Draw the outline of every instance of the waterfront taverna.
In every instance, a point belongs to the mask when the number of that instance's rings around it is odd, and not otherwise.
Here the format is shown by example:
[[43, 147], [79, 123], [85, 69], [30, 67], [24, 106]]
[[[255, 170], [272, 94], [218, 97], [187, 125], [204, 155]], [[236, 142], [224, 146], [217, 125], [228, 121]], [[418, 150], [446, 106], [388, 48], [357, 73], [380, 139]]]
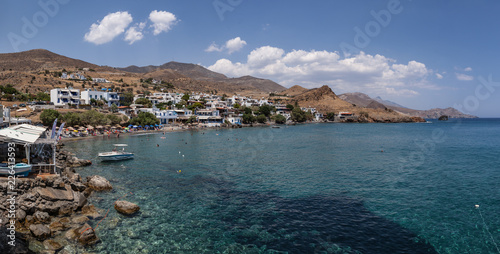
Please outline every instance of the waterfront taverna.
[[[18, 125], [14, 125], [0, 130], [0, 163], [8, 163], [10, 157], [15, 157], [15, 163], [23, 163], [31, 165], [31, 173], [44, 173], [57, 174], [59, 173], [56, 167], [56, 148], [57, 140], [50, 135], [46, 128], [27, 124], [22, 124]], [[13, 152], [9, 152], [9, 146], [15, 148]]]

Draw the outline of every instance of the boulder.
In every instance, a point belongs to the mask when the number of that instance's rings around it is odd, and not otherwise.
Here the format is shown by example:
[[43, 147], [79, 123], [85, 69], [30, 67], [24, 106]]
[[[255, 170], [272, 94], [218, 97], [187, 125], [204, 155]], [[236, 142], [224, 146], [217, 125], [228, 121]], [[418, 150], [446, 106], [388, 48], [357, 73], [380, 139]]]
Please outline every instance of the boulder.
[[83, 224], [90, 220], [89, 219], [87, 216], [81, 215], [79, 216], [75, 216], [77, 217], [72, 218], [71, 222], [75, 224]]
[[114, 204], [114, 208], [120, 213], [127, 215], [131, 215], [135, 213], [140, 210], [140, 207], [136, 204], [126, 201], [116, 201]]
[[36, 223], [45, 223], [49, 222], [50, 218], [49, 214], [46, 212], [37, 211], [33, 216]]
[[49, 228], [47, 226], [40, 224], [31, 224], [29, 228], [34, 237], [40, 240], [46, 239], [47, 238], [51, 236], [51, 232]]
[[88, 187], [92, 189], [97, 191], [110, 190], [112, 189], [112, 187], [109, 181], [103, 177], [101, 176], [95, 175], [87, 178], [87, 183]]
[[97, 210], [94, 205], [86, 205], [82, 207], [82, 215], [84, 215], [93, 219], [95, 219], [101, 217], [101, 215]]
[[74, 198], [75, 210], [81, 209], [83, 206], [87, 204], [87, 199], [83, 193], [81, 192], [74, 192]]
[[84, 246], [85, 246], [93, 245], [99, 242], [100, 240], [95, 233], [95, 231], [90, 227], [86, 229], [83, 229], [79, 236], [78, 237], [78, 242]]
[[21, 209], [17, 209], [16, 212], [16, 219], [21, 222], [25, 220], [24, 219], [26, 218], [26, 213], [25, 211]]
[[53, 232], [57, 232], [65, 230], [65, 229], [69, 227], [65, 224], [60, 221], [62, 220], [55, 220], [57, 221], [53, 221], [49, 226], [50, 230]]
[[55, 251], [61, 250], [64, 246], [63, 246], [59, 243], [53, 240], [49, 239], [43, 242], [43, 244], [46, 249], [46, 250]]
[[65, 200], [72, 201], [74, 197], [70, 187], [67, 186], [64, 190], [51, 188], [52, 187], [40, 188], [36, 188], [36, 191], [43, 199], [51, 201]]

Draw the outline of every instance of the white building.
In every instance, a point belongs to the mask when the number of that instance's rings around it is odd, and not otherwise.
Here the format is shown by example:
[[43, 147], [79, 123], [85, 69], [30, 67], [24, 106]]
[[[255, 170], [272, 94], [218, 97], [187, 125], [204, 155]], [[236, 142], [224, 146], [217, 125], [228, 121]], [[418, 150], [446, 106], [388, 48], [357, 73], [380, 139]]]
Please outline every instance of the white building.
[[113, 104], [119, 106], [120, 100], [120, 98], [117, 92], [98, 91], [89, 89], [87, 89], [81, 93], [81, 98], [84, 102], [85, 104], [89, 104], [91, 103], [91, 99], [99, 100], [103, 100], [107, 101], [107, 105], [110, 106]]
[[175, 121], [178, 117], [178, 115], [176, 111], [172, 110], [161, 110], [156, 109], [154, 112], [155, 116], [160, 120], [160, 124], [169, 124], [175, 122]]
[[110, 83], [109, 81], [104, 78], [92, 78], [92, 81], [96, 83]]
[[53, 89], [50, 91], [50, 95], [51, 101], [54, 105], [65, 105], [69, 104], [78, 105], [80, 104], [80, 90], [76, 89], [74, 89], [70, 87], [71, 88], [59, 88]]

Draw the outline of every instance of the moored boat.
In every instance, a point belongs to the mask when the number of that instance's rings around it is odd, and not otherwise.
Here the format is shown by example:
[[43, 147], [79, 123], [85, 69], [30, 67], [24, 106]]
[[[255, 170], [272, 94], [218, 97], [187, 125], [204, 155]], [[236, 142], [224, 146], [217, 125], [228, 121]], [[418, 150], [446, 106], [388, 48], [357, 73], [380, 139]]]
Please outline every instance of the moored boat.
[[[33, 166], [25, 163], [18, 163], [13, 165], [14, 175], [19, 176], [27, 177], [31, 171], [32, 167]], [[7, 163], [0, 163], [0, 176], [7, 176], [11, 175], [11, 169]]]
[[98, 156], [101, 160], [102, 161], [117, 161], [122, 160], [133, 159], [134, 157], [134, 153], [126, 152], [125, 151], [126, 144], [116, 144], [115, 143], [114, 148], [111, 152], [103, 152], [98, 154]]

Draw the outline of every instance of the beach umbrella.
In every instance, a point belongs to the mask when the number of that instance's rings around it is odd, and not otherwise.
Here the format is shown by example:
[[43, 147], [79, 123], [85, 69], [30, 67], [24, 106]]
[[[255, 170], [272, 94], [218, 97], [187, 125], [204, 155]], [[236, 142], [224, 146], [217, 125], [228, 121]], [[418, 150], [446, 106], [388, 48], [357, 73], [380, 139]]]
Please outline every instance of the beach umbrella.
[[135, 125], [134, 124], [133, 128], [137, 128], [139, 126]]
[[95, 128], [100, 129], [104, 128], [102, 127], [104, 126], [100, 126], [100, 125]]
[[140, 127], [142, 127], [142, 125], [137, 126]]
[[94, 129], [94, 127], [93, 127], [89, 125], [88, 124], [87, 129]]
[[72, 127], [69, 127], [68, 130], [72, 131], [76, 130]]
[[130, 125], [128, 126], [129, 128], [133, 126], [134, 125]]
[[82, 131], [86, 129], [84, 127], [80, 127], [79, 126], [78, 130]]

